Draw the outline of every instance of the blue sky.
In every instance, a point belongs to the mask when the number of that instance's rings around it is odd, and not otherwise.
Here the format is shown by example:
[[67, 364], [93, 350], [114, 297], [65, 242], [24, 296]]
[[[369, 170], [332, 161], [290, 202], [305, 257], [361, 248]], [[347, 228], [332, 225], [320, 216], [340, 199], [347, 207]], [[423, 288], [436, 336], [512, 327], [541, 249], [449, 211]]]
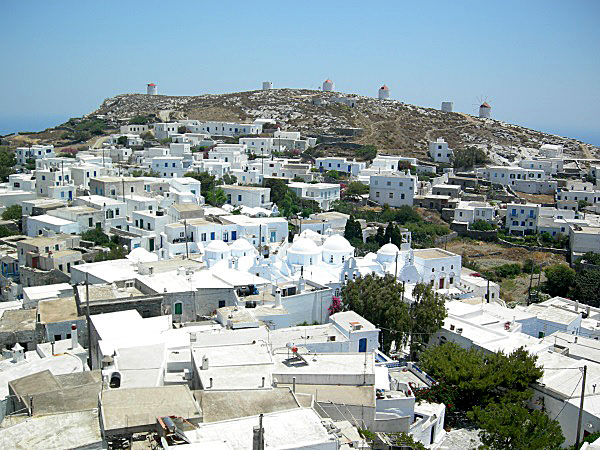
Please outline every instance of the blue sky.
[[43, 128], [92, 111], [107, 97], [130, 92], [144, 92], [147, 82], [157, 82], [160, 94], [195, 95], [257, 89], [263, 80], [272, 80], [275, 87], [316, 88], [327, 76], [335, 81], [337, 90], [373, 96], [384, 81], [390, 87], [392, 98], [437, 109], [443, 100], [454, 101], [455, 110], [474, 113], [481, 97], [493, 105], [493, 117], [533, 128], [575, 137], [600, 145], [600, 130], [597, 110], [600, 99], [600, 26], [600, 1], [477, 1], [367, 2], [361, 1], [293, 2], [271, 1], [251, 2], [77, 1], [32, 1], [0, 1], [0, 45], [3, 63], [0, 72], [0, 133]]

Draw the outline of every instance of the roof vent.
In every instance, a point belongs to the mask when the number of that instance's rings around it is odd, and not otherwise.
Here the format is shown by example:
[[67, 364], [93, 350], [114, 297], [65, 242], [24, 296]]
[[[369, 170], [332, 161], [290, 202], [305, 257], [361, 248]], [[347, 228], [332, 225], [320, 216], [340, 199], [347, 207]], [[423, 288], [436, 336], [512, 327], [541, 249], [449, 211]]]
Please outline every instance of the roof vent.
[[350, 324], [352, 331], [356, 331], [361, 330], [363, 326], [358, 322], [350, 322]]

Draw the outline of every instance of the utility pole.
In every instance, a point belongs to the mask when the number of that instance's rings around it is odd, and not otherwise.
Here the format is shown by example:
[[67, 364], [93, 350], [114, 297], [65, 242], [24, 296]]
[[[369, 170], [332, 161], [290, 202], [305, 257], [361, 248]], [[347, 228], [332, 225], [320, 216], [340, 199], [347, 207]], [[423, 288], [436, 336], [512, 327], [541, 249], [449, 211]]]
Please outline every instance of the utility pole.
[[62, 182], [61, 185], [65, 186], [64, 185], [64, 161], [61, 161], [61, 178]]
[[487, 284], [487, 293], [486, 295], [487, 303], [490, 303], [490, 281], [488, 277]]
[[398, 273], [398, 252], [396, 252], [395, 259], [395, 276], [397, 279]]
[[185, 237], [186, 255], [186, 259], [189, 259], [188, 239], [187, 230], [187, 221], [188, 220], [184, 219], [184, 233]]
[[92, 359], [91, 336], [90, 314], [89, 299], [89, 280], [88, 278], [89, 274], [86, 270], [85, 282], [86, 286], [86, 320], [87, 324], [88, 342], [88, 349], [89, 367], [92, 371]]
[[579, 448], [582, 417], [584, 402], [585, 390], [585, 386], [587, 370], [587, 365], [584, 365], [583, 370], [583, 375], [581, 393], [580, 407], [579, 410], [577, 428], [576, 433], [576, 437], [575, 448]]
[[531, 303], [531, 293], [533, 278], [534, 267], [534, 263], [532, 261], [532, 265], [530, 277], [530, 282], [528, 290], [528, 298], [527, 305], [530, 305]]
[[122, 191], [123, 201], [125, 204], [125, 186], [124, 177], [122, 177]]

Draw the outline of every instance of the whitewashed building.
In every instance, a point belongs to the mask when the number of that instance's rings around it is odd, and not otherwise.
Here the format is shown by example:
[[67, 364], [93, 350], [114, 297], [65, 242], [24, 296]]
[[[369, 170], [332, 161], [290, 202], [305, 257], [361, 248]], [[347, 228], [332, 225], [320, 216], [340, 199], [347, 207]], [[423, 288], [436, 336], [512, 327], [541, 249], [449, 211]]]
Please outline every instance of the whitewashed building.
[[393, 207], [397, 207], [405, 205], [412, 205], [417, 188], [417, 176], [411, 175], [409, 171], [390, 174], [374, 175], [370, 176], [370, 188], [369, 199], [381, 205], [387, 204]]
[[333, 202], [340, 199], [340, 184], [324, 183], [314, 183], [316, 184], [309, 183], [295, 182], [289, 184], [288, 187], [299, 197], [303, 199], [313, 200], [317, 202], [322, 210], [326, 211], [331, 209]]
[[444, 141], [444, 139], [440, 137], [435, 141], [429, 142], [429, 154], [433, 161], [448, 164], [452, 161], [453, 155], [453, 151], [448, 147], [448, 143]]

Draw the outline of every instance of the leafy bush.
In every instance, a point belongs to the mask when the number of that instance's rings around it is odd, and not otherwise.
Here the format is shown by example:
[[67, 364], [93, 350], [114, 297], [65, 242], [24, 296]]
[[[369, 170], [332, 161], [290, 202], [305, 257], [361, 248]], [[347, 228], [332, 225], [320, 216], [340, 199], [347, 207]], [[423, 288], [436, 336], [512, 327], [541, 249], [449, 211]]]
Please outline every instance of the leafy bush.
[[354, 181], [349, 183], [345, 191], [346, 196], [347, 195], [364, 195], [369, 193], [369, 186], [362, 183], [360, 182]]
[[377, 154], [377, 150], [375, 146], [371, 145], [364, 145], [355, 151], [357, 158], [358, 158], [365, 161], [369, 160], [370, 161], [376, 158]]
[[469, 228], [472, 230], [485, 231], [491, 231], [496, 229], [497, 228], [495, 224], [482, 220], [476, 220], [471, 224]]
[[22, 215], [22, 207], [19, 205], [12, 205], [8, 207], [2, 212], [2, 219], [6, 220], [10, 220], [17, 221], [21, 219]]

